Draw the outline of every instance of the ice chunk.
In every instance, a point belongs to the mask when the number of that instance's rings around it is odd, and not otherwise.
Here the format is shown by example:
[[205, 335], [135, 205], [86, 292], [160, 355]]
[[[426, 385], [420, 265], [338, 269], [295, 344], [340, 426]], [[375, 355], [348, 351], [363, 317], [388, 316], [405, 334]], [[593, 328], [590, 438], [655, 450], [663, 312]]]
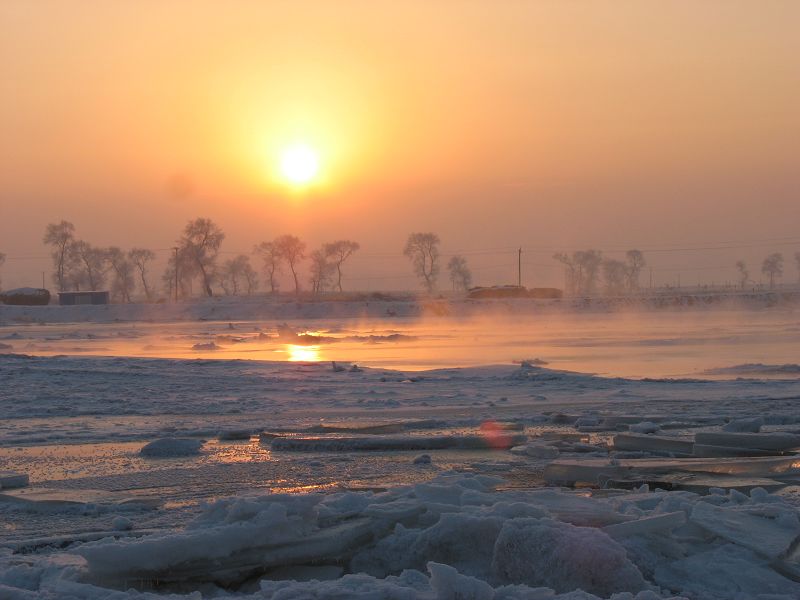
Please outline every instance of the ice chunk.
[[722, 431], [727, 432], [747, 432], [758, 433], [764, 424], [764, 418], [759, 416], [758, 417], [738, 419], [731, 420], [731, 421], [722, 427]]
[[628, 430], [634, 433], [645, 434], [650, 434], [658, 432], [660, 428], [657, 424], [649, 421], [644, 421], [639, 423], [630, 425]]
[[747, 447], [735, 447], [711, 445], [695, 443], [693, 449], [694, 456], [707, 458], [716, 457], [758, 456], [775, 456], [778, 451], [756, 449]]
[[525, 446], [525, 454], [531, 457], [545, 459], [550, 459], [558, 457], [560, 453], [557, 447], [551, 446], [543, 446], [530, 444], [530, 445]]
[[351, 433], [380, 435], [401, 432], [406, 428], [404, 422], [378, 422], [374, 423], [366, 422], [355, 422], [351, 423], [321, 423], [307, 429], [308, 433]]
[[270, 442], [273, 451], [307, 451], [316, 452], [325, 451], [329, 452], [338, 451], [350, 452], [357, 451], [423, 450], [452, 449], [507, 449], [521, 442], [527, 441], [527, 435], [498, 434], [493, 436], [475, 435], [409, 436], [334, 437], [323, 438], [277, 437]]
[[116, 516], [112, 521], [112, 526], [114, 530], [121, 531], [130, 531], [133, 527], [133, 523], [130, 519], [120, 516]]
[[766, 561], [755, 556], [752, 551], [732, 544], [727, 544], [715, 549], [699, 553], [671, 563], [659, 565], [655, 570], [654, 577], [656, 583], [671, 590], [678, 590], [689, 597], [707, 600], [728, 600], [734, 598], [765, 598], [769, 594], [784, 594], [786, 598], [800, 598], [800, 585], [780, 575], [766, 566]]
[[242, 441], [249, 440], [251, 436], [250, 430], [226, 430], [218, 432], [218, 439], [221, 441]]
[[214, 342], [209, 342], [207, 343], [197, 343], [192, 346], [192, 350], [199, 351], [216, 351], [222, 348]]
[[204, 442], [202, 440], [194, 438], [162, 438], [146, 444], [140, 451], [141, 456], [160, 458], [178, 457], [189, 456], [199, 454]]
[[787, 509], [782, 515], [778, 513], [779, 518], [770, 518], [766, 516], [752, 513], [753, 508], [736, 506], [721, 507], [705, 502], [697, 502], [690, 515], [691, 522], [733, 543], [748, 548], [769, 559], [773, 560], [786, 552], [800, 533], [800, 525], [794, 512]]
[[704, 445], [734, 447], [780, 451], [786, 451], [800, 448], [800, 435], [779, 432], [773, 433], [738, 433], [716, 432], [700, 432], [695, 435], [695, 443]]
[[426, 454], [423, 454], [418, 456], [413, 460], [413, 464], [418, 465], [426, 465], [431, 464], [432, 460], [430, 455]]
[[29, 484], [29, 475], [13, 471], [0, 471], [0, 489], [10, 489], [24, 487]]
[[691, 455], [693, 450], [694, 442], [678, 438], [650, 435], [646, 435], [630, 433], [626, 434], [618, 434], [613, 437], [613, 447], [618, 450], [641, 451], [686, 455]]
[[595, 528], [578, 527], [549, 519], [515, 519], [504, 524], [495, 542], [492, 569], [493, 573], [501, 582], [549, 587], [558, 592], [568, 592], [579, 588], [585, 591], [605, 597], [620, 591], [636, 592], [647, 586], [641, 573], [627, 557], [625, 549], [605, 533]]
[[566, 460], [561, 458], [550, 463], [545, 467], [543, 475], [546, 481], [552, 484], [573, 485], [578, 482], [598, 484], [601, 477], [619, 480], [632, 478], [642, 474], [649, 475], [682, 472], [729, 474], [745, 477], [760, 477], [765, 475], [792, 472], [800, 463], [796, 457], [752, 457], [711, 459], [699, 458], [653, 459], [622, 459], [611, 461], [603, 459]]
[[436, 595], [436, 600], [492, 600], [496, 597], [494, 589], [486, 582], [472, 577], [460, 574], [456, 569], [450, 566], [433, 562], [428, 562], [427, 567], [431, 575], [430, 584]]
[[134, 508], [155, 508], [161, 504], [160, 499], [105, 491], [87, 489], [71, 490], [31, 487], [12, 490], [3, 490], [0, 494], [0, 502], [12, 503], [32, 508], [47, 510], [60, 510], [85, 505], [108, 506], [106, 505], [123, 506]]
[[632, 521], [609, 525], [603, 528], [605, 532], [613, 537], [625, 537], [633, 535], [644, 535], [658, 531], [668, 531], [680, 526], [686, 522], [686, 514], [682, 511], [678, 511], [668, 513], [660, 514]]
[[[138, 539], [104, 540], [80, 546], [73, 551], [86, 559], [91, 574], [109, 582], [124, 582], [133, 578], [158, 579], [165, 582], [186, 581], [197, 579], [236, 583], [251, 574], [262, 573], [270, 568], [295, 564], [310, 564], [339, 560], [347, 549], [362, 545], [370, 539], [377, 529], [376, 522], [369, 518], [354, 519], [327, 528], [311, 529], [303, 519], [287, 514], [285, 506], [277, 503], [268, 503], [256, 509], [258, 517], [250, 513], [248, 518], [206, 527], [197, 526], [176, 534], [154, 535]], [[228, 513], [228, 520], [245, 507], [234, 507]]]

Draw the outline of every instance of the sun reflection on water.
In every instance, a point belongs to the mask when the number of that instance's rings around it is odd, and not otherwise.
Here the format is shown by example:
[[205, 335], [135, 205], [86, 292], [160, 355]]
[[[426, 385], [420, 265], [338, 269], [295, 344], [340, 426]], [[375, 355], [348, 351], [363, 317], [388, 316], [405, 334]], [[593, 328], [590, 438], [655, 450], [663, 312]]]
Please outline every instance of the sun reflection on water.
[[321, 360], [320, 351], [320, 346], [305, 346], [290, 344], [286, 344], [286, 351], [289, 361], [294, 362], [317, 362]]

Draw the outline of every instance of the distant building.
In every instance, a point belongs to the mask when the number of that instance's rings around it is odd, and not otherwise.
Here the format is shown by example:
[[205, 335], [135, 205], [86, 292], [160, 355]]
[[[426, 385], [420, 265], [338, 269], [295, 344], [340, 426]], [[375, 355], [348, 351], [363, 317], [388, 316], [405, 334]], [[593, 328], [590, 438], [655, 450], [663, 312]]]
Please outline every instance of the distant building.
[[110, 303], [110, 293], [107, 291], [75, 291], [73, 292], [58, 292], [59, 304], [64, 306], [81, 305], [101, 305]]
[[21, 305], [30, 306], [45, 305], [49, 304], [51, 296], [48, 290], [37, 288], [17, 288], [0, 293], [0, 303], [11, 305]]

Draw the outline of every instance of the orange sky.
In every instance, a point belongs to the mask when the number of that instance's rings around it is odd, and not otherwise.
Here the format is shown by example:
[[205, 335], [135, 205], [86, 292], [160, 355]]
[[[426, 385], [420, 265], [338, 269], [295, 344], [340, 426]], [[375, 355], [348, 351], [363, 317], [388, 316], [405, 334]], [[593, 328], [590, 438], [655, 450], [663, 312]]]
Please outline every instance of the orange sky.
[[[800, 110], [800, 3], [792, 1], [608, 2], [537, 1], [339, 2], [4, 0], [0, 9], [0, 250], [10, 256], [2, 272], [3, 284], [35, 284], [48, 261], [21, 257], [47, 255], [40, 241], [46, 223], [63, 218], [73, 221], [80, 235], [99, 245], [169, 247], [188, 218], [210, 216], [227, 231], [226, 252], [247, 251], [258, 241], [293, 231], [314, 244], [345, 236], [362, 242], [361, 258], [353, 263], [353, 287], [409, 287], [414, 280], [399, 277], [378, 281], [377, 276], [409, 274], [400, 253], [405, 236], [414, 229], [439, 231], [445, 252], [466, 251], [479, 283], [505, 282], [515, 275], [514, 246], [526, 247], [528, 284], [557, 284], [560, 274], [549, 255], [578, 247], [664, 249], [795, 236], [796, 241], [719, 251], [652, 253], [650, 261], [665, 282], [685, 266], [685, 281], [732, 277], [730, 266], [740, 256], [755, 262], [768, 252], [800, 250]], [[297, 138], [318, 148], [325, 181], [300, 195], [274, 179], [276, 151]]]

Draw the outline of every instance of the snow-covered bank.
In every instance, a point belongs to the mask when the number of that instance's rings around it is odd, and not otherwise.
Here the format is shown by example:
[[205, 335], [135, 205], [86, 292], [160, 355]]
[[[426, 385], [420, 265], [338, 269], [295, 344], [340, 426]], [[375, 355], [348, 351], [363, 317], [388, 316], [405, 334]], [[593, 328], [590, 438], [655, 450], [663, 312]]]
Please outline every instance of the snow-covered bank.
[[243, 320], [343, 319], [364, 319], [418, 317], [452, 317], [467, 318], [488, 315], [526, 315], [544, 313], [564, 314], [592, 312], [689, 310], [756, 310], [780, 307], [792, 309], [800, 305], [800, 290], [781, 292], [764, 291], [756, 292], [704, 293], [669, 292], [617, 297], [570, 298], [554, 300], [532, 299], [469, 299], [458, 296], [445, 296], [437, 298], [418, 298], [410, 294], [359, 294], [330, 298], [304, 295], [299, 299], [289, 296], [274, 297], [267, 295], [196, 298], [176, 303], [147, 303], [71, 306], [13, 306], [0, 304], [0, 323], [70, 323], [93, 322], [97, 323], [142, 321], [159, 322], [194, 320], [230, 321]]

